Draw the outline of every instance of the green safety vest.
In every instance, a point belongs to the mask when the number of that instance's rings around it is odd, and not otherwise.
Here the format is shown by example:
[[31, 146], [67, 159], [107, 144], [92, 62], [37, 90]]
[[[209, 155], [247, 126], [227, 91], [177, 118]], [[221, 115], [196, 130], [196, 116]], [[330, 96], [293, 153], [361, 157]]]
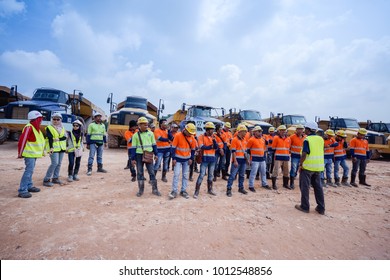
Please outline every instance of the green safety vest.
[[34, 126], [33, 127], [30, 123], [28, 124], [27, 124], [23, 130], [24, 131], [27, 127], [31, 126], [36, 140], [37, 141], [33, 142], [27, 141], [23, 151], [22, 156], [26, 158], [39, 158], [43, 156], [44, 149], [45, 145], [45, 140], [43, 135], [41, 131], [39, 130], [37, 131]]
[[[63, 126], [60, 135], [57, 130], [51, 125], [50, 125], [45, 129], [48, 129], [51, 133], [53, 137], [53, 151], [55, 152], [59, 152], [62, 150], [66, 151], [66, 139], [64, 140], [59, 140], [59, 138], [61, 138], [65, 136], [65, 130]], [[46, 139], [46, 147], [48, 151], [50, 148], [48, 139]]]
[[80, 133], [79, 141], [76, 142], [76, 138], [73, 133], [74, 132], [70, 132], [72, 144], [68, 150], [68, 152], [74, 152], [75, 150], [76, 149], [80, 147], [81, 145], [81, 143], [82, 137]]
[[106, 130], [106, 128], [104, 124], [102, 123], [98, 124], [94, 122], [92, 122], [88, 127], [88, 133], [90, 136], [90, 140], [101, 142], [103, 142], [104, 138], [103, 140]]
[[306, 137], [305, 141], [307, 141], [309, 145], [310, 152], [311, 153], [306, 155], [306, 158], [302, 165], [303, 169], [311, 171], [319, 172], [324, 171], [324, 141], [322, 137], [315, 135], [310, 135]]
[[[151, 131], [147, 131], [139, 134], [138, 132], [133, 135], [132, 140], [132, 147], [135, 148], [136, 148], [136, 153], [138, 154], [142, 154], [144, 149], [144, 151], [152, 152], [153, 150], [153, 144], [156, 145], [156, 143], [154, 135]], [[140, 141], [140, 137], [141, 137], [143, 146], [143, 151], [142, 149]]]

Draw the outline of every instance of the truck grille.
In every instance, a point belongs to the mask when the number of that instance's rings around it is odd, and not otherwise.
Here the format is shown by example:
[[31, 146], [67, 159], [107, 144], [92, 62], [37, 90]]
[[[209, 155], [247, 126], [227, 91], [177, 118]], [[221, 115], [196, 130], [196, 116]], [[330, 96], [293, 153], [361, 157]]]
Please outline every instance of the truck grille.
[[29, 108], [27, 107], [14, 107], [12, 111], [12, 119], [27, 119], [28, 114], [29, 112]]

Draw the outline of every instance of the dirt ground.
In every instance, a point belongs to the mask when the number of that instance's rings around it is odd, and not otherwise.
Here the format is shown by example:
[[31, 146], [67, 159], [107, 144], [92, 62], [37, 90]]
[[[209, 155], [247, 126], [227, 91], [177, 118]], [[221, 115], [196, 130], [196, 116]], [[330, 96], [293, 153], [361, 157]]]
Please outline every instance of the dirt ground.
[[[24, 161], [16, 158], [17, 142], [7, 142], [0, 146], [0, 207], [1, 215], [0, 244], [0, 259], [107, 259], [111, 260], [134, 259], [180, 259], [184, 260], [211, 259], [307, 259], [386, 259], [390, 259], [390, 161], [371, 161], [366, 174], [372, 187], [346, 188], [325, 188], [326, 216], [315, 213], [315, 198], [311, 191], [311, 212], [307, 214], [295, 210], [293, 206], [301, 201], [299, 188], [291, 191], [280, 187], [278, 191], [261, 189], [257, 180], [257, 192], [244, 195], [237, 192], [237, 180], [233, 187], [233, 198], [226, 197], [226, 182], [220, 179], [215, 183], [217, 196], [213, 197], [206, 193], [206, 183], [204, 179], [200, 196], [197, 200], [192, 198], [195, 182], [189, 182], [190, 199], [179, 198], [168, 200], [172, 179], [172, 171], [168, 176], [168, 183], [158, 182], [162, 197], [151, 195], [151, 186], [146, 183], [145, 194], [140, 198], [136, 197], [137, 182], [130, 182], [130, 172], [123, 169], [127, 159], [126, 149], [110, 149], [104, 151], [104, 166], [109, 172], [105, 174], [94, 172], [89, 178], [86, 174], [87, 153], [82, 157], [81, 181], [50, 188], [42, 187], [42, 180], [49, 163], [48, 156], [38, 160], [33, 179], [36, 186], [41, 188], [41, 193], [34, 193], [31, 199], [17, 198], [17, 190], [24, 167]], [[68, 160], [65, 156], [61, 171], [62, 179], [66, 178]]]

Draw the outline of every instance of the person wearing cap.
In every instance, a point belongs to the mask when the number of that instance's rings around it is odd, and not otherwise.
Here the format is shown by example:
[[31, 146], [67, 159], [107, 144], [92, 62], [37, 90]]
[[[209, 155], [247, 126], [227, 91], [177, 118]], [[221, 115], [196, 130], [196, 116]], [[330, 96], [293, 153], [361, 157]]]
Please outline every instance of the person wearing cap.
[[263, 129], [259, 126], [255, 126], [252, 131], [253, 135], [249, 140], [247, 144], [247, 148], [251, 157], [251, 170], [249, 180], [249, 190], [256, 193], [254, 186], [255, 178], [259, 170], [261, 178], [262, 187], [267, 189], [271, 189], [270, 188], [267, 183], [266, 176], [266, 168], [265, 155], [267, 147], [267, 141], [262, 137], [262, 133]]
[[83, 141], [84, 134], [82, 128], [83, 124], [80, 120], [75, 120], [72, 124], [73, 130], [67, 132], [68, 136], [67, 135], [66, 148], [68, 155], [68, 182], [78, 181], [80, 180], [78, 175], [79, 173], [80, 165], [82, 154], [84, 150]]
[[236, 128], [237, 134], [233, 139], [230, 147], [232, 156], [232, 163], [230, 173], [227, 184], [227, 190], [226, 195], [231, 198], [232, 194], [232, 186], [238, 172], [239, 181], [238, 188], [238, 192], [246, 195], [247, 191], [244, 189], [244, 185], [246, 166], [247, 155], [246, 152], [246, 147], [247, 141], [246, 143], [245, 136], [248, 131], [246, 125], [241, 124]]
[[272, 181], [272, 188], [276, 190], [277, 188], [276, 183], [280, 168], [284, 169], [283, 170], [283, 187], [289, 188], [288, 184], [289, 178], [289, 170], [290, 170], [289, 166], [290, 156], [289, 152], [291, 143], [290, 139], [287, 135], [286, 131], [287, 129], [285, 125], [280, 125], [277, 129], [277, 135], [273, 138], [272, 148], [274, 152], [274, 166], [271, 179]]
[[230, 166], [231, 156], [230, 147], [233, 137], [233, 136], [230, 130], [231, 128], [231, 123], [229, 122], [225, 122], [224, 125], [222, 132], [223, 137], [226, 144], [225, 148], [224, 146], [225, 158], [225, 166], [226, 167], [222, 168], [222, 179], [227, 180], [229, 175], [230, 175], [228, 172]]
[[211, 122], [207, 122], [204, 127], [205, 133], [200, 135], [198, 138], [198, 143], [199, 149], [203, 152], [202, 161], [200, 168], [200, 172], [196, 182], [195, 191], [193, 197], [196, 199], [199, 195], [200, 187], [207, 170], [208, 177], [207, 180], [207, 184], [208, 194], [213, 195], [217, 195], [213, 191], [213, 178], [215, 166], [215, 153], [218, 148], [218, 145], [215, 138], [214, 133], [215, 125]]
[[161, 165], [161, 162], [163, 162], [162, 172], [162, 176], [161, 180], [164, 182], [167, 182], [166, 173], [167, 175], [168, 168], [168, 164], [170, 156], [171, 148], [171, 141], [173, 141], [173, 136], [169, 130], [166, 128], [168, 128], [167, 121], [166, 119], [160, 119], [159, 124], [159, 128], [155, 129], [154, 134], [155, 139], [156, 141], [158, 153], [158, 160], [155, 162], [154, 167], [154, 171], [155, 175], [156, 175]]
[[350, 149], [352, 160], [353, 166], [352, 164], [351, 179], [350, 184], [355, 187], [359, 187], [358, 186], [355, 181], [358, 170], [359, 172], [359, 184], [367, 186], [372, 186], [366, 182], [366, 177], [365, 173], [366, 169], [366, 166], [370, 159], [371, 153], [369, 149], [368, 142], [365, 138], [367, 131], [365, 128], [360, 128], [358, 131], [357, 136], [353, 138], [350, 142]]
[[[172, 123], [169, 128], [169, 131], [173, 138], [175, 137], [175, 136], [179, 131], [179, 127], [176, 123]], [[167, 171], [171, 170], [170, 169], [171, 163], [171, 157], [172, 159], [171, 154], [168, 159], [168, 166]]]
[[304, 130], [304, 126], [301, 124], [296, 125], [296, 129], [295, 133], [290, 136], [289, 136], [291, 144], [290, 148], [291, 158], [290, 180], [290, 185], [285, 186], [290, 189], [294, 189], [295, 188], [294, 181], [297, 175], [299, 163], [300, 162], [301, 152], [303, 144], [305, 137], [303, 134]]
[[153, 133], [148, 128], [148, 121], [146, 117], [141, 117], [137, 119], [138, 128], [139, 128], [138, 132], [134, 134], [132, 138], [131, 157], [133, 166], [136, 165], [137, 173], [138, 189], [137, 197], [141, 197], [144, 192], [144, 165], [145, 165], [150, 178], [150, 182], [152, 186], [152, 193], [157, 196], [161, 196], [161, 194], [158, 190], [157, 182], [155, 174], [153, 165], [153, 161], [149, 163], [145, 163], [143, 160], [144, 151], [149, 152], [153, 152], [155, 160], [156, 162], [158, 159], [158, 153], [155, 138]]
[[32, 111], [28, 113], [28, 118], [29, 122], [23, 129], [18, 142], [18, 158], [24, 158], [25, 168], [24, 172], [21, 178], [20, 185], [18, 191], [18, 197], [23, 198], [30, 198], [32, 192], [38, 192], [41, 190], [34, 186], [32, 178], [34, 171], [36, 163], [37, 158], [40, 158], [44, 155], [45, 141], [43, 134], [40, 129], [41, 121], [42, 123], [43, 118], [41, 113], [37, 111]]
[[[338, 186], [334, 184], [332, 180], [332, 173], [334, 157], [334, 150], [338, 145], [338, 144], [334, 138], [335, 136], [334, 130], [328, 129], [327, 131], [326, 129], [324, 136], [323, 135], [324, 141], [324, 164], [325, 172], [326, 174], [322, 173], [322, 177], [321, 178], [324, 186], [330, 186], [335, 187]], [[326, 184], [324, 184], [325, 180], [325, 176], [323, 175], [326, 175]]]
[[54, 113], [52, 116], [52, 122], [46, 128], [46, 148], [50, 155], [51, 163], [47, 170], [46, 174], [43, 181], [43, 185], [47, 187], [51, 187], [55, 184], [63, 185], [63, 182], [59, 179], [61, 166], [64, 155], [66, 151], [66, 146], [67, 136], [66, 131], [62, 123], [62, 115], [59, 113]]
[[[215, 126], [215, 131], [214, 136], [216, 140], [218, 147], [215, 154], [215, 161], [216, 163], [214, 171], [214, 176], [213, 181], [215, 182], [217, 178], [221, 176], [221, 170], [223, 174], [227, 173], [224, 171], [226, 156], [225, 158], [225, 152], [224, 147], [226, 146], [225, 139], [227, 139], [223, 137], [221, 124], [217, 123]], [[225, 179], [227, 179], [226, 176], [225, 174]]]
[[[351, 186], [348, 182], [349, 167], [348, 166], [346, 160], [347, 157], [346, 152], [347, 147], [348, 149], [348, 145], [345, 140], [347, 136], [344, 130], [338, 130], [336, 133], [336, 139], [337, 145], [334, 149], [334, 171], [335, 183], [337, 187], [341, 186], [341, 185], [350, 187]], [[342, 179], [340, 185], [339, 169], [340, 165], [343, 169], [343, 174]]]
[[270, 128], [269, 126], [268, 133], [270, 134], [265, 134], [264, 136], [268, 143], [267, 146], [267, 154], [266, 173], [267, 179], [271, 179], [271, 175], [274, 165], [274, 152], [272, 148], [272, 145], [275, 134], [275, 129], [272, 125]]
[[126, 139], [128, 155], [128, 159], [127, 166], [126, 165], [125, 169], [130, 169], [131, 174], [132, 178], [131, 181], [134, 182], [136, 181], [136, 172], [135, 168], [131, 163], [131, 155], [132, 139], [133, 135], [137, 132], [138, 125], [136, 120], [130, 120], [129, 123], [129, 128], [124, 134], [125, 139]]
[[315, 209], [319, 214], [324, 215], [325, 213], [325, 203], [323, 189], [321, 185], [321, 174], [324, 170], [324, 141], [322, 137], [315, 134], [319, 126], [314, 122], [309, 122], [305, 124], [305, 133], [307, 136], [304, 141], [302, 150], [302, 154], [299, 165], [301, 170], [300, 169], [299, 185], [301, 193], [301, 203], [296, 205], [295, 208], [300, 211], [307, 213], [309, 213], [310, 209], [309, 197], [310, 187], [313, 186], [315, 198], [317, 205]]
[[172, 190], [169, 196], [170, 200], [176, 198], [178, 191], [178, 186], [179, 182], [180, 172], [182, 172], [182, 185], [180, 193], [181, 196], [187, 199], [189, 198], [187, 191], [188, 178], [189, 172], [189, 167], [192, 163], [194, 159], [195, 149], [197, 145], [194, 136], [196, 133], [196, 128], [194, 124], [188, 123], [182, 132], [178, 132], [175, 137], [172, 144], [172, 163], [174, 167], [174, 174], [172, 182]]
[[87, 149], [89, 149], [88, 167], [87, 174], [89, 177], [92, 173], [92, 170], [95, 154], [97, 154], [97, 163], [98, 167], [97, 172], [106, 173], [108, 172], [103, 168], [103, 153], [104, 147], [107, 147], [106, 127], [102, 121], [102, 115], [97, 112], [94, 115], [94, 121], [89, 124], [86, 139], [87, 145]]

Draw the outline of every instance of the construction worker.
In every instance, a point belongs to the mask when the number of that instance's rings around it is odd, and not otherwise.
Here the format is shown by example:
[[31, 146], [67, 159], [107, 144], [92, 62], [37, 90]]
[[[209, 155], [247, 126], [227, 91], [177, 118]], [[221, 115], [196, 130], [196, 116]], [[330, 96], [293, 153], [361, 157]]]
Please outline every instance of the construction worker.
[[193, 137], [196, 133], [196, 127], [193, 123], [188, 123], [183, 131], [176, 134], [172, 144], [172, 163], [174, 167], [174, 174], [172, 184], [172, 190], [169, 196], [170, 200], [176, 198], [178, 192], [178, 188], [180, 172], [182, 172], [182, 185], [180, 193], [181, 196], [187, 199], [189, 198], [189, 196], [186, 189], [187, 189], [189, 167], [192, 163], [194, 159], [195, 150], [196, 146], [196, 141], [194, 137]]
[[68, 131], [67, 141], [68, 165], [68, 177], [67, 181], [70, 182], [75, 181], [79, 181], [78, 173], [79, 171], [82, 154], [84, 149], [83, 144], [83, 139], [84, 135], [82, 129], [83, 123], [79, 120], [75, 120], [72, 124], [73, 128], [72, 131]]
[[222, 179], [227, 180], [229, 175], [228, 171], [229, 169], [231, 158], [230, 146], [233, 138], [233, 136], [230, 130], [231, 128], [231, 123], [229, 122], [225, 122], [224, 125], [222, 132], [223, 137], [226, 145], [224, 148], [225, 154], [225, 166], [226, 167], [222, 168]]
[[214, 132], [215, 126], [212, 122], [207, 122], [204, 127], [205, 133], [200, 135], [198, 138], [199, 149], [203, 152], [202, 161], [200, 168], [200, 172], [196, 182], [195, 191], [193, 196], [195, 199], [198, 198], [201, 184], [204, 177], [206, 173], [206, 168], [208, 173], [207, 184], [208, 194], [213, 195], [217, 195], [213, 191], [213, 178], [215, 166], [215, 153], [218, 148], [218, 145], [214, 136]]
[[[348, 178], [349, 168], [346, 162], [347, 155], [346, 154], [346, 150], [348, 146], [345, 140], [347, 136], [344, 130], [338, 130], [336, 133], [336, 141], [338, 144], [334, 149], [334, 171], [335, 183], [337, 186], [341, 186], [341, 184], [345, 186], [351, 186], [348, 182]], [[340, 164], [343, 169], [343, 175], [342, 180], [340, 185], [339, 168]]]
[[[323, 135], [324, 141], [324, 166], [326, 174], [326, 184], [322, 185], [327, 186], [331, 186], [335, 187], [338, 185], [335, 185], [332, 181], [332, 172], [334, 157], [334, 150], [338, 145], [338, 144], [334, 138], [335, 136], [334, 130], [329, 129], [327, 131], [326, 129], [324, 136]], [[321, 178], [323, 182], [324, 183], [325, 179], [324, 173], [322, 173], [322, 178]]]
[[40, 126], [43, 118], [41, 113], [37, 111], [32, 111], [28, 113], [28, 117], [29, 123], [23, 128], [22, 133], [19, 138], [18, 145], [18, 158], [24, 158], [25, 168], [24, 172], [21, 178], [20, 185], [18, 191], [18, 197], [23, 198], [30, 198], [32, 192], [40, 192], [40, 189], [34, 186], [32, 179], [37, 158], [41, 158], [44, 154], [45, 144], [45, 140], [43, 134], [40, 129]]
[[273, 138], [272, 148], [274, 152], [274, 166], [271, 179], [272, 181], [272, 188], [276, 190], [277, 188], [276, 182], [280, 167], [283, 171], [283, 187], [290, 189], [288, 184], [289, 178], [289, 166], [290, 156], [289, 152], [291, 143], [290, 139], [287, 135], [286, 131], [287, 129], [285, 125], [280, 125], [277, 129], [277, 135]]
[[144, 152], [153, 152], [154, 154], [155, 161], [159, 160], [158, 159], [158, 152], [156, 143], [154, 135], [148, 128], [148, 120], [144, 117], [140, 117], [137, 121], [139, 131], [133, 135], [132, 139], [131, 156], [133, 166], [136, 165], [138, 186], [139, 190], [136, 197], [142, 196], [144, 192], [144, 164], [148, 172], [150, 178], [150, 182], [152, 186], [152, 193], [157, 196], [161, 196], [161, 194], [158, 190], [157, 182], [153, 166], [153, 160], [148, 163], [144, 163], [143, 158]]
[[303, 134], [304, 130], [304, 126], [302, 124], [298, 124], [296, 127], [296, 132], [290, 136], [289, 136], [291, 144], [290, 148], [291, 158], [290, 180], [290, 184], [289, 186], [290, 190], [295, 188], [294, 181], [297, 175], [297, 173], [301, 156], [301, 152], [303, 144], [305, 137]]
[[299, 165], [301, 169], [299, 183], [301, 194], [301, 203], [294, 207], [298, 210], [307, 213], [310, 211], [309, 194], [311, 184], [314, 188], [314, 192], [317, 205], [315, 209], [319, 214], [324, 215], [325, 213], [325, 205], [323, 189], [321, 185], [321, 174], [324, 170], [324, 141], [322, 137], [315, 134], [319, 126], [314, 122], [309, 122], [305, 124], [305, 133], [307, 136], [304, 141], [302, 150], [302, 154]]
[[137, 121], [133, 120], [130, 120], [129, 123], [129, 128], [124, 134], [125, 139], [126, 139], [128, 155], [128, 160], [127, 167], [124, 169], [130, 169], [131, 177], [132, 177], [131, 181], [134, 182], [136, 181], [136, 172], [135, 168], [131, 163], [131, 155], [132, 139], [133, 135], [137, 132], [138, 128]]
[[252, 131], [253, 135], [249, 140], [247, 144], [247, 148], [251, 157], [251, 171], [249, 179], [249, 190], [256, 193], [254, 186], [254, 182], [258, 172], [260, 170], [261, 179], [262, 187], [265, 188], [270, 189], [267, 183], [266, 178], [266, 163], [265, 159], [267, 146], [267, 141], [262, 136], [262, 128], [259, 126], [255, 126]]
[[221, 124], [217, 123], [215, 127], [215, 131], [214, 136], [216, 140], [218, 147], [216, 151], [216, 160], [215, 158], [216, 163], [214, 171], [214, 176], [213, 181], [215, 182], [217, 177], [220, 177], [221, 169], [222, 171], [222, 166], [225, 166], [225, 159], [226, 161], [224, 149], [225, 143], [222, 134], [222, 129]]
[[103, 168], [103, 151], [105, 146], [107, 149], [106, 127], [102, 121], [102, 114], [98, 112], [93, 114], [94, 121], [89, 124], [87, 134], [86, 140], [87, 144], [87, 149], [89, 149], [88, 167], [87, 174], [89, 177], [92, 173], [92, 170], [95, 154], [97, 154], [97, 163], [98, 167], [97, 172], [106, 173], [108, 172]]
[[154, 167], [154, 171], [156, 175], [157, 173], [162, 161], [163, 161], [162, 174], [162, 180], [163, 182], [167, 182], [166, 174], [167, 174], [169, 158], [170, 158], [171, 146], [171, 141], [173, 141], [173, 136], [170, 131], [168, 131], [167, 119], [160, 119], [159, 124], [159, 128], [155, 129], [154, 134], [154, 136], [156, 141], [158, 153], [158, 160], [155, 162]]
[[51, 187], [55, 184], [63, 185], [63, 182], [59, 179], [62, 161], [66, 150], [66, 144], [67, 136], [66, 131], [62, 123], [62, 115], [59, 113], [53, 113], [52, 116], [52, 122], [46, 128], [46, 148], [50, 155], [51, 163], [47, 170], [46, 174], [43, 181], [43, 185], [47, 187]]
[[367, 130], [364, 128], [360, 128], [358, 131], [357, 136], [353, 138], [350, 142], [350, 150], [353, 164], [351, 174], [351, 179], [350, 184], [355, 187], [359, 187], [358, 186], [355, 181], [358, 170], [359, 170], [359, 184], [367, 186], [371, 186], [366, 181], [366, 177], [365, 173], [366, 169], [366, 166], [370, 159], [371, 153], [369, 149], [368, 142], [365, 138], [367, 134]]
[[238, 125], [236, 130], [237, 134], [234, 138], [233, 136], [232, 144], [230, 145], [230, 149], [232, 156], [232, 165], [230, 169], [230, 173], [227, 185], [226, 196], [231, 197], [232, 195], [232, 186], [238, 172], [238, 192], [245, 194], [249, 193], [244, 189], [244, 185], [246, 166], [247, 158], [246, 149], [246, 145], [245, 136], [248, 132], [248, 128], [243, 124]]
[[[176, 123], [172, 123], [170, 126], [169, 131], [170, 133], [173, 137], [174, 139], [175, 135], [179, 132], [179, 127]], [[167, 168], [168, 172], [170, 170], [171, 156], [170, 156], [168, 160], [168, 170]], [[173, 171], [173, 166], [172, 169]]]
[[272, 125], [268, 130], [269, 134], [265, 136], [268, 143], [267, 146], [267, 160], [266, 167], [267, 179], [271, 179], [271, 175], [274, 165], [274, 152], [272, 148], [272, 145], [275, 134], [275, 129]]

